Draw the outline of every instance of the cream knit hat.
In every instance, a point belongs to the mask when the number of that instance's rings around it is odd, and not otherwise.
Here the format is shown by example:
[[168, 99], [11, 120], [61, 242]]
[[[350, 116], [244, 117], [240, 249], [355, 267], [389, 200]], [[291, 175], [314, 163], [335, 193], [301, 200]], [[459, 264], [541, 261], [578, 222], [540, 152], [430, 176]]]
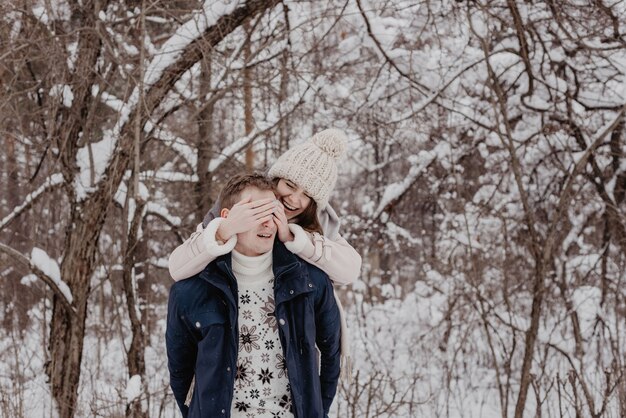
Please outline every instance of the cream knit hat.
[[339, 129], [327, 129], [316, 134], [308, 140], [291, 148], [280, 156], [268, 172], [269, 178], [284, 178], [290, 180], [300, 187], [312, 198], [316, 201], [319, 211], [327, 206], [330, 194], [334, 188], [337, 178], [337, 167], [336, 163], [343, 155], [346, 145], [346, 135]]

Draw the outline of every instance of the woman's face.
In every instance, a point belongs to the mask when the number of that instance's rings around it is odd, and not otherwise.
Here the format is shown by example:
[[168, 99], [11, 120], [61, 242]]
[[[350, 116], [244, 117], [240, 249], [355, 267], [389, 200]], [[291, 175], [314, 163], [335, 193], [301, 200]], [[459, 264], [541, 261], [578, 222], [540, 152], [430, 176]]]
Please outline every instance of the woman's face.
[[304, 190], [289, 180], [280, 178], [277, 184], [275, 193], [285, 208], [285, 213], [289, 221], [303, 212], [311, 202], [311, 198], [305, 194]]

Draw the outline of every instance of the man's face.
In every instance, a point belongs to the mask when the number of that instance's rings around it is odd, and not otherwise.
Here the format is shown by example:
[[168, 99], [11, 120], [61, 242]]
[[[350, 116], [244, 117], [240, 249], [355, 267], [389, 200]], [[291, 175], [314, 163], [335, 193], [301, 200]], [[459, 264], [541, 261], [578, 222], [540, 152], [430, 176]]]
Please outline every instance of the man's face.
[[[237, 234], [237, 242], [235, 249], [240, 253], [247, 256], [256, 256], [267, 253], [272, 249], [277, 229], [276, 225], [272, 219], [263, 223], [249, 231]], [[251, 197], [252, 201], [268, 198], [275, 199], [274, 193], [270, 190], [261, 190], [254, 187], [250, 187], [243, 190], [240, 197], [242, 199]]]

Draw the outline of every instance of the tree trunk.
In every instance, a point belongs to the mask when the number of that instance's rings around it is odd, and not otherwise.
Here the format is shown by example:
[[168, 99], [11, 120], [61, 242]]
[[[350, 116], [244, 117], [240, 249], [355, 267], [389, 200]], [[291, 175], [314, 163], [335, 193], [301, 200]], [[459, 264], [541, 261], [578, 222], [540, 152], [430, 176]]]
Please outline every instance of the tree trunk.
[[105, 211], [91, 211], [80, 217], [80, 209], [71, 211], [74, 227], [68, 235], [65, 248], [66, 257], [61, 265], [61, 275], [65, 280], [73, 293], [73, 304], [76, 310], [75, 316], [71, 316], [55, 296], [53, 300], [53, 305], [49, 344], [50, 360], [46, 367], [46, 371], [50, 379], [53, 396], [57, 404], [58, 411], [61, 418], [71, 418], [74, 414], [80, 373], [87, 306], [90, 289], [90, 281], [93, 270], [98, 239], [101, 227], [94, 226], [103, 223]]
[[[243, 87], [245, 134], [249, 135], [254, 128], [253, 111], [252, 100], [253, 102], [252, 83], [252, 77], [250, 65], [251, 51], [251, 41], [250, 26], [245, 24], [246, 31], [248, 32], [248, 38], [244, 47], [244, 60], [245, 66], [243, 72]], [[253, 171], [255, 164], [255, 154], [251, 144], [247, 147], [245, 157], [247, 171]]]
[[[123, 269], [123, 283], [129, 317], [131, 325], [132, 337], [131, 345], [128, 349], [127, 353], [129, 377], [140, 376], [142, 386], [145, 392], [146, 379], [145, 358], [145, 337], [137, 294], [137, 289], [135, 281], [135, 269], [134, 269], [139, 238], [139, 229], [142, 222], [142, 214], [146, 203], [138, 201], [127, 238]], [[126, 413], [126, 417], [143, 418], [148, 417], [142, 410], [141, 395], [127, 404]]]
[[[139, 114], [136, 107], [129, 115], [128, 122], [121, 127], [117, 146], [95, 191], [84, 201], [73, 204], [65, 242], [64, 257], [61, 267], [61, 276], [68, 285], [73, 295], [76, 314], [72, 318], [54, 297], [49, 346], [50, 358], [46, 370], [51, 382], [53, 396], [57, 403], [60, 418], [72, 418], [75, 412], [80, 374], [87, 308], [91, 277], [95, 268], [95, 257], [101, 232], [112, 200], [134, 153], [134, 123]], [[200, 60], [207, 44], [215, 45], [249, 18], [275, 5], [278, 1], [251, 0], [230, 14], [219, 19], [214, 26], [207, 28], [202, 37], [190, 43], [180, 54], [179, 59], [164, 70], [161, 76], [146, 93], [142, 105], [140, 126], [142, 127], [177, 81], [190, 67]], [[82, 82], [75, 90], [76, 99], [67, 120], [58, 132], [62, 138], [59, 145], [68, 194], [74, 198], [75, 155], [83, 124], [91, 97], [91, 88], [100, 42], [95, 30], [83, 32], [79, 45], [79, 56], [75, 74]], [[86, 19], [85, 26], [92, 28], [97, 12], [92, 4], [88, 3], [84, 8]]]
[[[61, 276], [72, 292], [75, 314], [71, 315], [65, 307], [54, 296], [50, 330], [49, 349], [50, 358], [46, 366], [46, 371], [51, 383], [52, 394], [56, 402], [60, 418], [71, 418], [74, 414], [78, 392], [87, 306], [98, 240], [110, 198], [97, 208], [92, 205], [72, 204], [69, 222], [67, 226], [63, 253], [64, 257], [60, 267]], [[76, 162], [76, 152], [88, 118], [92, 100], [91, 88], [97, 75], [94, 70], [99, 54], [101, 42], [97, 32], [95, 20], [101, 6], [99, 2], [87, 1], [80, 9], [81, 24], [86, 29], [79, 39], [76, 69], [72, 75], [74, 99], [71, 109], [59, 108], [57, 118], [62, 121], [55, 128], [53, 136], [57, 141], [62, 172], [65, 182], [65, 190], [69, 197], [69, 202], [76, 202], [74, 179], [77, 171]]]
[[[198, 160], [197, 158], [198, 181], [195, 186], [196, 208], [196, 219], [203, 219], [206, 213], [211, 209], [213, 202], [210, 196], [212, 183], [213, 173], [208, 171], [210, 161], [213, 155], [213, 138], [215, 137], [213, 121], [214, 106], [215, 100], [210, 100], [200, 111], [197, 118], [198, 139], [197, 152]], [[206, 97], [209, 93], [211, 89], [211, 59], [208, 55], [201, 60], [200, 94], [201, 97]]]
[[[282, 104], [286, 102], [288, 95], [289, 71], [288, 72], [289, 52], [289, 48], [284, 48], [280, 59], [281, 73], [279, 96], [279, 112], [280, 118], [278, 155], [280, 155], [289, 148], [289, 132], [288, 128], [289, 124], [289, 116], [283, 114]], [[285, 30], [287, 34], [288, 45], [290, 46], [289, 38], [289, 34], [291, 30], [290, 26], [288, 5], [284, 3], [282, 4], [285, 23]]]

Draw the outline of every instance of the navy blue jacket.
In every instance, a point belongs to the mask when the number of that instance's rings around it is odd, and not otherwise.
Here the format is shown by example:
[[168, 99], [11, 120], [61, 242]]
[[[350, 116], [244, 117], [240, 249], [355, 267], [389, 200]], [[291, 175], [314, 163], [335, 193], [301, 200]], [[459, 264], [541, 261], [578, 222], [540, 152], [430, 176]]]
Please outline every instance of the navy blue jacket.
[[[184, 418], [229, 417], [235, 382], [238, 347], [238, 297], [237, 282], [232, 272], [231, 255], [227, 254], [216, 259], [197, 275], [174, 284], [170, 289], [167, 323], [166, 338], [170, 384]], [[276, 304], [275, 311], [283, 353], [286, 362], [292, 397], [292, 412], [296, 418], [319, 418], [326, 417], [336, 392], [340, 368], [340, 319], [330, 280], [324, 272], [300, 259], [290, 252], [277, 239], [273, 251], [274, 291]], [[194, 375], [197, 379], [189, 408], [184, 403]], [[322, 355], [319, 361], [316, 345]]]

